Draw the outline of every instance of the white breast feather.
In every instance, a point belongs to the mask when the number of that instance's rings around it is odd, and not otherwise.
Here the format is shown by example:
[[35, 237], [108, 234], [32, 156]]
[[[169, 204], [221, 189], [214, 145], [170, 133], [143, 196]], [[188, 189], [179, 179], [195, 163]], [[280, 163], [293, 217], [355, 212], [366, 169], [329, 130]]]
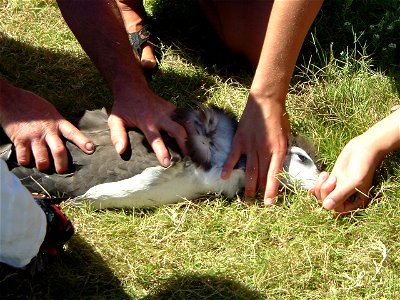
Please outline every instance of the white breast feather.
[[148, 168], [140, 174], [128, 179], [116, 182], [101, 184], [91, 188], [83, 195], [74, 199], [76, 201], [83, 200], [88, 200], [97, 208], [114, 208], [133, 207], [138, 208], [159, 206], [165, 204], [171, 204], [186, 200], [192, 200], [208, 193], [215, 193], [224, 194], [231, 198], [244, 186], [244, 172], [240, 170], [235, 170], [231, 177], [227, 181], [220, 178], [221, 168], [213, 168], [207, 171], [197, 168], [192, 163], [183, 162], [179, 162], [172, 167], [166, 168], [160, 166]]

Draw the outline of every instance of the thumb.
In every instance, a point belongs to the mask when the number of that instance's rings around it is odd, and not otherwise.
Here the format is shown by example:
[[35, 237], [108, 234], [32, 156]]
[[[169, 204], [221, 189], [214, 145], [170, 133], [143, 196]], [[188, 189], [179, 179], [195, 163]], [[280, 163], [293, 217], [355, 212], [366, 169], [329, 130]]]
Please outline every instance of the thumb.
[[327, 196], [323, 201], [323, 207], [328, 210], [334, 210], [340, 212], [344, 211], [345, 206], [345, 202], [350, 196], [356, 192], [353, 185], [336, 185], [335, 189], [329, 194]]

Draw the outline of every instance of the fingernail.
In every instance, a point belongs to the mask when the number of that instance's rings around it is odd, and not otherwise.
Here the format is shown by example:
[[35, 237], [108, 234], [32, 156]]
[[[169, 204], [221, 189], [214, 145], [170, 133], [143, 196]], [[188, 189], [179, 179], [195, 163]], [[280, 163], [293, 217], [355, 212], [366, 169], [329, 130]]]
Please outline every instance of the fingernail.
[[121, 154], [122, 148], [122, 143], [121, 142], [117, 142], [115, 145], [115, 148], [118, 154]]
[[169, 166], [171, 162], [169, 158], [165, 158], [163, 161], [164, 166], [167, 167]]
[[319, 182], [326, 180], [328, 176], [328, 173], [326, 172], [321, 172], [318, 179]]
[[336, 179], [334, 176], [329, 176], [327, 180], [327, 183], [330, 184], [335, 183]]
[[334, 208], [336, 203], [335, 202], [332, 198], [326, 198], [323, 202], [323, 207], [328, 210], [330, 210]]
[[89, 142], [90, 143], [86, 143], [85, 147], [87, 151], [92, 152], [94, 151], [94, 145], [93, 144]]
[[264, 205], [269, 206], [273, 205], [274, 203], [275, 205], [275, 199], [273, 198], [267, 198], [265, 199], [264, 200]]

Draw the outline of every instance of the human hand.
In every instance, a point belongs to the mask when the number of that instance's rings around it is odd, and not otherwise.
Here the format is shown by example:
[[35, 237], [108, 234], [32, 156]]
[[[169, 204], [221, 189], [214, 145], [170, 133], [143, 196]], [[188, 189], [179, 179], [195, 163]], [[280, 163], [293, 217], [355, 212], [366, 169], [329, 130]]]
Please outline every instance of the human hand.
[[29, 164], [33, 156], [35, 160], [36, 168], [40, 171], [45, 171], [49, 169], [51, 160], [49, 156], [49, 149], [54, 161], [54, 165], [57, 173], [65, 173], [68, 169], [68, 156], [67, 151], [61, 137], [63, 137], [77, 145], [81, 150], [88, 154], [93, 153], [94, 147], [90, 140], [86, 137], [74, 126], [60, 115], [53, 105], [37, 95], [28, 91], [13, 86], [5, 82], [1, 81], [2, 93], [0, 96], [0, 122], [4, 130], [15, 146], [18, 163], [25, 166]]
[[380, 154], [374, 150], [374, 145], [369, 143], [371, 140], [362, 135], [353, 139], [344, 147], [337, 160], [331, 174], [325, 172], [321, 173], [320, 177], [316, 185], [310, 192], [315, 195], [318, 200], [322, 202], [323, 207], [328, 210], [333, 210], [339, 213], [346, 213], [366, 206], [370, 202], [369, 194], [372, 184], [374, 174], [377, 167], [382, 158]]
[[111, 132], [111, 138], [117, 152], [121, 154], [126, 150], [128, 143], [128, 138], [126, 128], [132, 127], [137, 127], [143, 132], [155, 153], [161, 165], [167, 167], [170, 163], [170, 155], [164, 143], [160, 134], [160, 130], [164, 130], [172, 137], [174, 137], [183, 153], [187, 154], [185, 143], [187, 135], [185, 129], [170, 118], [176, 108], [173, 104], [156, 95], [149, 90], [144, 89], [140, 91], [134, 90], [134, 94], [130, 94], [133, 89], [125, 89], [123, 93], [115, 97], [115, 101], [108, 122]]
[[[175, 109], [173, 104], [157, 96], [149, 89], [140, 64], [133, 54], [121, 16], [116, 1], [72, 1], [58, 0], [58, 4], [62, 12], [64, 18], [85, 51], [105, 78], [113, 94], [114, 102], [108, 122], [110, 129], [112, 142], [117, 152], [121, 154], [126, 150], [128, 143], [128, 138], [126, 130], [129, 127], [137, 127], [143, 132], [154, 151], [160, 163], [164, 166], [170, 165], [170, 156], [160, 135], [160, 130], [166, 131], [171, 137], [175, 138], [182, 151], [186, 154], [185, 143], [186, 133], [183, 127], [170, 118]], [[122, 1], [126, 4], [131, 1]]]
[[288, 117], [282, 105], [271, 105], [261, 101], [251, 94], [250, 95], [248, 101], [238, 126], [232, 145], [232, 149], [223, 169], [221, 176], [224, 179], [228, 179], [234, 167], [242, 154], [246, 155], [246, 170], [245, 197], [254, 197], [257, 191], [263, 193], [264, 191], [264, 202], [267, 206], [273, 204], [279, 188], [279, 180], [276, 178], [281, 171], [287, 150], [287, 143], [290, 127]]

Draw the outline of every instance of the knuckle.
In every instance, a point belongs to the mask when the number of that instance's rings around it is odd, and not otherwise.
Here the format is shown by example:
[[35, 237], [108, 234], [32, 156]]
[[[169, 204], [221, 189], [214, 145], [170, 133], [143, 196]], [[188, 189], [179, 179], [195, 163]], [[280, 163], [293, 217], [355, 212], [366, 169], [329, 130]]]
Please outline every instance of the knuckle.
[[163, 142], [163, 141], [161, 137], [156, 135], [151, 135], [149, 138], [151, 139], [153, 143], [158, 144], [164, 143]]
[[80, 132], [78, 129], [71, 125], [71, 126], [64, 125], [64, 126], [60, 128], [62, 128], [62, 132], [61, 132], [64, 137], [69, 140], [73, 140]]
[[26, 143], [27, 140], [24, 138], [19, 136], [15, 138], [13, 142], [16, 147], [25, 147]]
[[36, 167], [39, 171], [43, 171], [48, 169], [49, 167], [49, 161], [45, 158], [39, 157], [35, 157]]
[[52, 154], [54, 155], [52, 156], [59, 157], [63, 156], [66, 152], [65, 148], [63, 144], [58, 144], [54, 146], [53, 147], [51, 150]]
[[30, 161], [26, 154], [24, 153], [17, 153], [17, 160], [20, 165], [24, 166], [28, 165]]

